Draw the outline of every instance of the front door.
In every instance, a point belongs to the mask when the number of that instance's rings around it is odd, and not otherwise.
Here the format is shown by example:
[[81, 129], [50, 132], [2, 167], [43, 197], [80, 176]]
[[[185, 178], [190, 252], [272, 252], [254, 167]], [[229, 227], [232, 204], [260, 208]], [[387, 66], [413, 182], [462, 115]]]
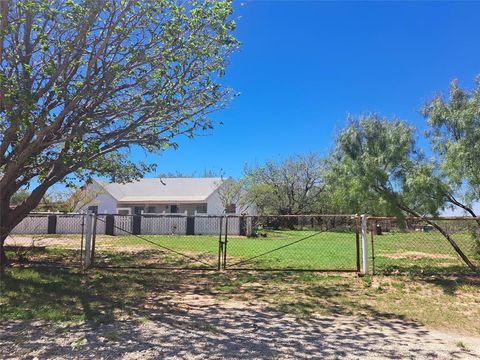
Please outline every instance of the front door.
[[178, 211], [178, 206], [176, 205], [171, 205], [171, 213], [177, 213]]

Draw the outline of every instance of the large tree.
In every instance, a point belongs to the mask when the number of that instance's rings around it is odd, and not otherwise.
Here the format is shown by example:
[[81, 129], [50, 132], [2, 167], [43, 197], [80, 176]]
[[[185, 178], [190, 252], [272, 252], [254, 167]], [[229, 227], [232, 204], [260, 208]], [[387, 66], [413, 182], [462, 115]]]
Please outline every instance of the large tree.
[[[219, 84], [229, 55], [239, 45], [231, 33], [234, 28], [231, 1], [121, 0], [6, 0], [0, 2], [0, 245], [2, 264], [4, 259], [3, 244], [7, 235], [40, 201], [50, 187], [58, 182], [89, 178], [93, 175], [108, 176], [118, 181], [137, 178], [153, 167], [149, 163], [129, 161], [128, 156], [132, 147], [141, 147], [149, 152], [158, 152], [175, 145], [175, 139], [182, 134], [193, 136], [197, 131], [213, 126], [208, 114], [223, 105], [231, 96], [230, 91]], [[17, 191], [30, 184], [30, 195], [16, 206], [11, 206], [11, 199]]]
[[374, 209], [382, 214], [394, 215], [398, 217], [411, 216], [422, 218], [440, 232], [470, 268], [475, 269], [473, 265], [449, 234], [438, 223], [426, 217], [430, 215], [437, 215], [447, 200], [445, 195], [450, 191], [448, 185], [444, 183], [433, 162], [425, 158], [415, 144], [414, 131], [413, 127], [400, 120], [391, 120], [382, 118], [376, 115], [369, 115], [351, 119], [348, 127], [342, 131], [336, 141], [336, 146], [329, 161], [329, 174], [330, 191], [344, 194], [345, 202], [352, 204], [354, 211], [368, 212]]
[[315, 154], [293, 156], [281, 162], [268, 161], [263, 165], [246, 169], [245, 179], [244, 180], [247, 184], [249, 202], [255, 203], [259, 212], [265, 214], [280, 214], [285, 215], [314, 213], [318, 204], [318, 200], [324, 189], [324, 184], [322, 171], [323, 167], [323, 161]]
[[448, 203], [463, 210], [468, 215], [476, 218], [477, 224], [480, 228], [480, 220], [472, 205], [480, 200], [480, 77], [477, 77], [475, 88], [471, 91], [460, 89], [456, 81], [451, 82], [448, 99], [438, 95], [424, 107], [423, 111], [428, 120], [429, 128], [428, 135], [436, 155], [437, 165], [447, 186], [445, 196]]
[[421, 151], [415, 146], [414, 128], [405, 122], [397, 119], [391, 120], [383, 118], [376, 114], [370, 114], [362, 116], [350, 118], [348, 126], [337, 137], [334, 150], [327, 162], [326, 178], [327, 182], [327, 189], [343, 208], [350, 208], [351, 212], [366, 213], [381, 215], [400, 216], [405, 214], [404, 208], [408, 208], [409, 215], [437, 215], [444, 202], [443, 194], [444, 190], [443, 185], [436, 175], [433, 164], [425, 159]]

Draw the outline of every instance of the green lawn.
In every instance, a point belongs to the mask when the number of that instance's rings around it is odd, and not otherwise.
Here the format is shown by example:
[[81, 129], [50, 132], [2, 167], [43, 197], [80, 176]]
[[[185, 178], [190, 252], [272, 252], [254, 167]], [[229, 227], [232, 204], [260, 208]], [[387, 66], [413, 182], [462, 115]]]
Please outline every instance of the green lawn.
[[115, 270], [93, 269], [86, 272], [76, 269], [34, 267], [30, 268], [13, 268], [7, 269], [5, 279], [0, 285], [0, 321], [13, 320], [47, 320], [58, 324], [60, 330], [69, 325], [84, 321], [106, 323], [118, 320], [143, 321], [156, 314], [183, 310], [176, 308], [176, 303], [187, 294], [194, 294], [197, 299], [206, 296], [207, 300], [213, 297], [220, 302], [239, 301], [249, 305], [263, 306], [273, 310], [300, 316], [340, 314], [381, 318], [401, 318], [413, 320], [432, 328], [472, 335], [480, 335], [479, 315], [480, 278], [471, 276], [442, 277], [402, 276], [389, 277], [385, 276], [359, 277], [353, 274], [334, 274], [295, 272], [211, 272], [159, 270]]
[[[353, 274], [330, 274], [279, 272], [214, 271], [210, 272], [161, 270], [116, 269], [104, 270], [101, 266], [124, 267], [202, 267], [217, 268], [218, 236], [143, 236], [146, 240], [133, 236], [98, 236], [95, 261], [99, 267], [84, 272], [77, 268], [14, 267], [7, 269], [5, 281], [0, 285], [0, 320], [23, 319], [39, 319], [74, 322], [86, 320], [104, 322], [127, 318], [144, 318], [160, 296], [173, 299], [189, 291], [200, 295], [214, 296], [220, 301], [241, 301], [265, 305], [273, 309], [301, 316], [312, 314], [341, 314], [382, 317], [405, 317], [434, 328], [452, 330], [469, 334], [480, 334], [478, 300], [480, 293], [480, 277], [473, 275], [459, 260], [444, 238], [435, 233], [409, 233], [391, 232], [375, 238], [375, 263], [378, 276], [360, 278]], [[355, 234], [338, 232], [315, 233], [311, 231], [265, 231], [259, 238], [228, 237], [227, 260], [230, 267], [282, 269], [300, 268], [309, 269], [355, 269], [356, 261]], [[71, 265], [79, 265], [79, 236], [55, 235], [52, 243], [39, 251], [23, 253], [22, 257], [33, 261]], [[467, 234], [456, 234], [454, 238], [471, 259], [479, 265], [480, 259], [473, 242]], [[279, 247], [298, 242], [272, 253], [264, 254]], [[189, 259], [174, 252], [181, 252], [194, 259]], [[12, 259], [19, 254], [9, 251], [9, 255]], [[394, 277], [382, 276], [391, 273], [399, 274]], [[252, 261], [238, 263], [256, 257]]]
[[[270, 231], [263, 231], [262, 236], [254, 238], [229, 236], [227, 247], [227, 268], [264, 269], [351, 270], [355, 270], [357, 263], [356, 239], [354, 233], [344, 232], [322, 232], [290, 230], [286, 231]], [[130, 267], [191, 267], [216, 269], [218, 262], [218, 236], [170, 236], [160, 235], [124, 236], [111, 236], [99, 235], [97, 238], [95, 263], [99, 266]], [[369, 237], [370, 267], [374, 264], [376, 273], [437, 273], [455, 274], [461, 272], [469, 273], [469, 269], [464, 265], [449, 243], [437, 232], [390, 232], [374, 238], [374, 262], [371, 241]], [[52, 260], [72, 264], [79, 263], [79, 243], [78, 236], [56, 235], [70, 239], [63, 244], [58, 242], [46, 248], [44, 253], [31, 253], [28, 257], [46, 262]], [[479, 252], [469, 234], [460, 233], [452, 236], [471, 261], [480, 266]]]
[[[263, 237], [251, 238], [229, 236], [227, 248], [227, 268], [307, 269], [356, 270], [356, 242], [354, 233], [299, 231], [267, 231]], [[409, 232], [411, 233], [391, 232], [374, 238], [374, 262], [370, 261], [370, 265], [375, 264], [375, 271], [379, 273], [405, 272], [448, 273], [469, 272], [468, 268], [464, 265], [449, 243], [439, 233]], [[154, 245], [156, 244], [183, 253], [201, 261], [197, 262], [167, 251], [162, 257], [166, 262], [181, 266], [186, 265], [205, 266], [205, 263], [215, 267], [217, 263], [218, 245], [218, 236], [164, 236], [149, 235], [141, 237], [146, 238], [150, 243], [133, 236], [119, 237], [102, 237], [98, 240], [99, 254], [105, 253], [107, 260], [115, 248], [145, 248], [145, 251], [134, 254], [124, 254], [124, 261], [132, 265], [140, 259], [144, 262], [163, 249]], [[452, 236], [460, 247], [474, 263], [480, 265], [478, 250], [468, 234], [456, 234]], [[372, 260], [371, 237], [369, 239], [370, 260]], [[160, 264], [154, 260], [150, 265]]]
[[[402, 272], [406, 273], [419, 272], [430, 273], [434, 274], [443, 273], [455, 274], [461, 272], [469, 273], [470, 271], [463, 262], [445, 238], [440, 234], [436, 232], [411, 232], [407, 233], [397, 232], [393, 232], [374, 237], [375, 268], [377, 272], [386, 273]], [[456, 233], [451, 235], [459, 247], [476, 266], [480, 266], [480, 251], [468, 233]], [[370, 242], [370, 253], [372, 251]]]
[[[227, 267], [237, 267], [253, 269], [258, 268], [301, 269], [319, 269], [356, 270], [356, 246], [354, 234], [340, 233], [317, 233], [309, 231], [284, 231], [280, 232], [270, 231], [266, 237], [249, 238], [234, 236], [229, 236], [227, 246]], [[145, 249], [134, 253], [123, 252], [125, 262], [139, 261], [143, 257], [144, 262], [155, 253], [161, 253], [165, 247], [182, 253], [201, 261], [197, 261], [166, 251], [167, 262], [178, 260], [177, 266], [182, 260], [188, 265], [204, 266], [208, 264], [216, 268], [218, 259], [218, 236], [162, 236], [150, 235], [142, 236], [146, 241], [134, 236], [118, 237], [102, 237], [97, 240], [98, 247], [97, 254], [105, 254], [105, 260], [109, 261], [115, 249]], [[155, 261], [149, 261], [150, 265], [155, 265]], [[289, 245], [298, 240], [302, 240], [297, 243]], [[276, 250], [283, 246], [287, 247]], [[159, 260], [158, 256], [154, 258]]]

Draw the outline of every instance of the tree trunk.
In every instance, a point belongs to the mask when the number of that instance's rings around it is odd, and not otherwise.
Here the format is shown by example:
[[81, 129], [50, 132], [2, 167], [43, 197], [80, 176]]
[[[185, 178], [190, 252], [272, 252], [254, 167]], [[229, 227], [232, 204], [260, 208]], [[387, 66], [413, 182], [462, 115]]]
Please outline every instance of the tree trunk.
[[2, 278], [6, 267], [11, 263], [5, 253], [5, 241], [9, 235], [12, 230], [28, 215], [30, 211], [34, 209], [36, 205], [33, 201], [27, 201], [18, 207], [14, 209], [10, 209], [9, 203], [4, 200], [0, 200], [0, 271]]
[[427, 223], [432, 226], [440, 232], [450, 244], [456, 252], [470, 269], [475, 272], [479, 271], [477, 268], [468, 258], [457, 244], [445, 230], [439, 225], [433, 221], [426, 219], [417, 212], [402, 204], [398, 204], [398, 207], [413, 216], [418, 217], [422, 219]]
[[44, 182], [32, 191], [32, 192], [28, 198], [15, 208], [10, 208], [10, 201], [13, 191], [7, 191], [7, 189], [3, 189], [1, 194], [3, 196], [0, 200], [0, 273], [3, 274], [5, 268], [9, 263], [4, 250], [4, 244], [5, 240], [10, 233], [32, 210], [36, 208], [50, 186], [54, 184], [54, 182]]
[[1, 238], [0, 236], [0, 281], [3, 281], [5, 268], [9, 263], [8, 259], [5, 253], [4, 246], [6, 236], [2, 236]]

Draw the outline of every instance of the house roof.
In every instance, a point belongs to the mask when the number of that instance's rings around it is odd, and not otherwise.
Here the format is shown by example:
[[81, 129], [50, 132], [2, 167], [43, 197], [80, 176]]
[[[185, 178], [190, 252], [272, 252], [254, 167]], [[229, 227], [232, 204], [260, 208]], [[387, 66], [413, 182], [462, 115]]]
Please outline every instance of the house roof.
[[123, 184], [119, 183], [108, 183], [97, 181], [105, 190], [119, 202], [136, 203], [196, 203], [205, 202], [207, 199], [223, 182], [222, 178], [146, 178], [138, 181]]

